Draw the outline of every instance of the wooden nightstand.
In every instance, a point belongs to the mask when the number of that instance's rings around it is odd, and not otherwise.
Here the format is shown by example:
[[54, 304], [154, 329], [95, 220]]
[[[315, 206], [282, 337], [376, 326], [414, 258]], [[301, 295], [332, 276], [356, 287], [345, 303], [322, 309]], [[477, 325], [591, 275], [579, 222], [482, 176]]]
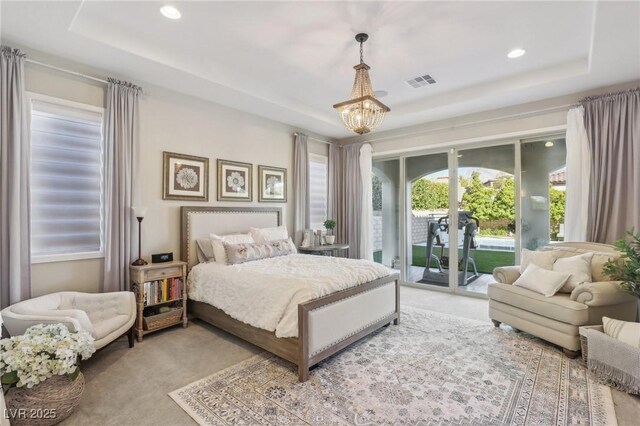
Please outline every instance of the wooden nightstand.
[[[142, 341], [144, 335], [181, 323], [185, 329], [188, 325], [187, 310], [187, 288], [186, 279], [187, 263], [180, 261], [171, 262], [151, 264], [140, 266], [130, 266], [131, 291], [135, 292], [137, 305], [137, 317], [135, 329], [138, 341]], [[159, 312], [164, 307], [170, 308], [165, 312]]]

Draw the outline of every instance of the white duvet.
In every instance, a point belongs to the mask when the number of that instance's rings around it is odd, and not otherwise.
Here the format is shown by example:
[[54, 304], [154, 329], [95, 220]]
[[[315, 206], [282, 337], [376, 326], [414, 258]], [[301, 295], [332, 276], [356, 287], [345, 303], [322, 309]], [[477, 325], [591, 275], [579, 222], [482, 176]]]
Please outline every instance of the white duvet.
[[370, 261], [331, 257], [295, 254], [232, 265], [224, 265], [213, 262], [200, 264], [194, 267], [189, 276], [189, 299], [207, 303], [222, 310], [232, 317], [247, 324], [270, 331], [275, 331], [276, 337], [298, 337], [297, 317], [299, 304], [351, 287], [359, 285], [391, 274], [391, 270], [384, 266]]

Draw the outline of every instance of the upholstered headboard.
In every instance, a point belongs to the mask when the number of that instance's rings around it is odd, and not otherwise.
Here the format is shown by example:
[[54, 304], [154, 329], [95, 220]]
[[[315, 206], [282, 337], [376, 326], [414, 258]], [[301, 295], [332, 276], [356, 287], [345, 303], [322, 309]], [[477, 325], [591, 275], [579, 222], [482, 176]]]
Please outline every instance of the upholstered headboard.
[[251, 227], [274, 227], [282, 224], [282, 209], [277, 207], [205, 207], [183, 206], [181, 210], [181, 260], [187, 262], [189, 270], [198, 263], [196, 251], [196, 239], [208, 238], [211, 233], [222, 235], [231, 233], [248, 232]]

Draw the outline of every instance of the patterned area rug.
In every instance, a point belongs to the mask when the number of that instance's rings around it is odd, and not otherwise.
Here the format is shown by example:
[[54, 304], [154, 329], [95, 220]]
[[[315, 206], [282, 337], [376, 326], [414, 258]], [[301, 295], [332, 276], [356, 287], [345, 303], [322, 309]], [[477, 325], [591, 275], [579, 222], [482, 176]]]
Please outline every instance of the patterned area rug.
[[610, 389], [597, 382], [579, 361], [569, 359], [558, 349], [523, 333], [517, 334], [508, 328], [496, 329], [491, 324], [405, 307], [400, 326], [390, 326], [358, 342], [314, 369], [308, 382], [299, 384], [294, 366], [266, 352], [169, 394], [194, 420], [203, 425], [257, 424], [316, 425], [574, 425], [616, 425], [616, 419]]

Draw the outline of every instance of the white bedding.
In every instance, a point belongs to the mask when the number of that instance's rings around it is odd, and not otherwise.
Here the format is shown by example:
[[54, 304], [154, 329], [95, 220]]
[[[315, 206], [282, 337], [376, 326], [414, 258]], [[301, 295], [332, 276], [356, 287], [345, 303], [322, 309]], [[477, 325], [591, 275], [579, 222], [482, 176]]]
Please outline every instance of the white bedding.
[[299, 304], [351, 287], [359, 285], [392, 274], [391, 270], [382, 265], [364, 260], [297, 254], [294, 254], [233, 265], [223, 265], [213, 262], [196, 265], [189, 275], [189, 299], [207, 303], [222, 310], [233, 318], [258, 328], [274, 332], [277, 337], [297, 337], [298, 333], [297, 317]]

